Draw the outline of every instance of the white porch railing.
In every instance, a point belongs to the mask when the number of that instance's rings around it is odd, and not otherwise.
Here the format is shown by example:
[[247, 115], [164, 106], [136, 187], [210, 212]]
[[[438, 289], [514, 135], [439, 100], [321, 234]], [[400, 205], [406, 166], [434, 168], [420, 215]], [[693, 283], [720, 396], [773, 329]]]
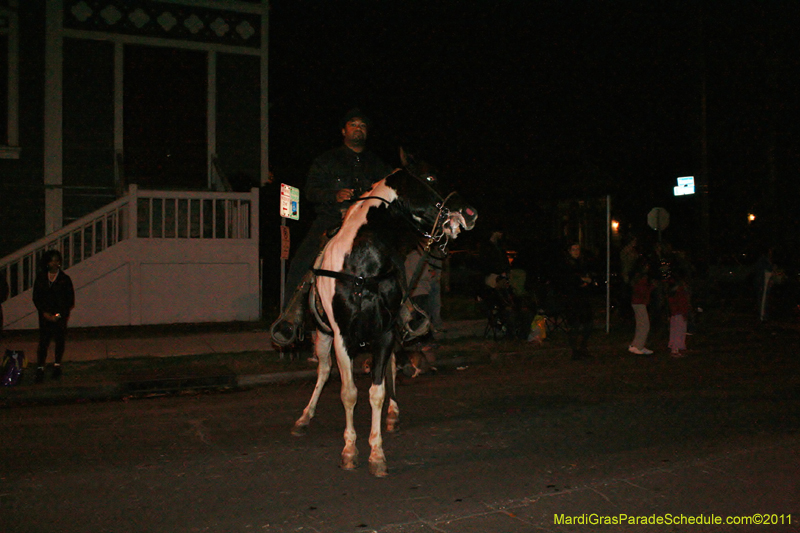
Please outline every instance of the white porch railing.
[[38, 265], [44, 252], [51, 249], [59, 250], [63, 256], [63, 266], [65, 270], [125, 240], [132, 239], [258, 239], [258, 226], [253, 214], [257, 212], [259, 190], [255, 189], [248, 193], [180, 191], [156, 191], [138, 190], [137, 185], [130, 185], [127, 195], [12, 254], [0, 259], [0, 276], [5, 277], [13, 297], [33, 287]]

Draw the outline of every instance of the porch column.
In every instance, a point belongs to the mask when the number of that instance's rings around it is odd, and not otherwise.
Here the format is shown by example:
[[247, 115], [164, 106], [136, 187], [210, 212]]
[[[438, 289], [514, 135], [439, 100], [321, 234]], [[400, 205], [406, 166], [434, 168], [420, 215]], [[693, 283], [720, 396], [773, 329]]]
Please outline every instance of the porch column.
[[51, 234], [63, 226], [63, 167], [62, 150], [63, 140], [62, 121], [63, 111], [62, 104], [63, 82], [63, 11], [62, 0], [47, 0], [46, 5], [46, 32], [44, 114], [44, 177], [45, 199], [45, 234]]
[[207, 99], [207, 185], [209, 190], [214, 190], [213, 168], [213, 159], [216, 153], [216, 133], [217, 127], [216, 123], [217, 115], [217, 53], [212, 50], [208, 52], [208, 63], [207, 74], [208, 78]]
[[124, 47], [123, 43], [116, 41], [114, 47], [114, 141], [115, 186], [117, 197], [120, 197], [126, 193], [127, 182], [125, 184], [123, 153], [124, 155]]
[[269, 135], [268, 118], [269, 113], [268, 84], [268, 62], [269, 9], [268, 0], [263, 0], [261, 44], [260, 64], [261, 92], [261, 107], [260, 111], [261, 129], [261, 177], [260, 182], [261, 186], [266, 185], [269, 179], [269, 143], [268, 139]]

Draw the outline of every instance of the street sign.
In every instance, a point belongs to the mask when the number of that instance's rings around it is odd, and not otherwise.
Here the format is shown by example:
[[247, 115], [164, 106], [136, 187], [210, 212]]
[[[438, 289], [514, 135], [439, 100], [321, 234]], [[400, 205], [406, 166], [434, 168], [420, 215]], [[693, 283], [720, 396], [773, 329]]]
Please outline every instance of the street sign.
[[281, 184], [280, 195], [280, 217], [296, 220], [299, 220], [299, 189], [285, 184]]
[[674, 196], [691, 195], [695, 193], [695, 180], [693, 176], [688, 176], [684, 177], [677, 177], [677, 186], [673, 187]]
[[670, 219], [669, 214], [666, 209], [659, 207], [655, 207], [647, 214], [647, 223], [653, 230], [662, 231], [668, 227]]

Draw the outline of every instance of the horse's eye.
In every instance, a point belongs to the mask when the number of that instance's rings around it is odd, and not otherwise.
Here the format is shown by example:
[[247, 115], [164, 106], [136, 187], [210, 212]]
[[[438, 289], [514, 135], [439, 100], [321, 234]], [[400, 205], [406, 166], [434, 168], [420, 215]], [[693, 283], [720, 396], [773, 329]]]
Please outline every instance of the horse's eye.
[[426, 177], [426, 180], [429, 182], [433, 182], [437, 180], [432, 176], [431, 177], [430, 175]]

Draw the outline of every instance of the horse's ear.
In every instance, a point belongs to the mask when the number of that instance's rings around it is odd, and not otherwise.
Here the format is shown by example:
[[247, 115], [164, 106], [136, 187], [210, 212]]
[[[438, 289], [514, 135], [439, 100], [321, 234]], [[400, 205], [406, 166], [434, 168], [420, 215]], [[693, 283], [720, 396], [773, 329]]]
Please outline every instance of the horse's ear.
[[404, 150], [402, 146], [400, 146], [399, 149], [399, 154], [401, 162], [403, 166], [404, 167], [408, 167], [409, 163], [408, 159]]
[[410, 167], [414, 167], [418, 166], [418, 163], [412, 154], [408, 153], [401, 147], [399, 147], [400, 160], [404, 168], [408, 169]]

